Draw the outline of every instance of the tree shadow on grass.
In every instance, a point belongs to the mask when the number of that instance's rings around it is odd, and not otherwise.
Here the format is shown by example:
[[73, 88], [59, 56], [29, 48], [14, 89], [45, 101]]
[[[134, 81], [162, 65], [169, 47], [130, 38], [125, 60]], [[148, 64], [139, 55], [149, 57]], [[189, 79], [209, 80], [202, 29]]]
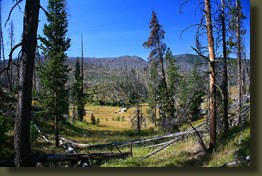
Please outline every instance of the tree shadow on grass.
[[[209, 153], [205, 153], [201, 151], [199, 151], [194, 153], [188, 152], [181, 152], [178, 157], [185, 158], [185, 157], [190, 159], [182, 160], [183, 161], [178, 161], [172, 166], [181, 167], [202, 167], [206, 161], [207, 161], [211, 160], [212, 156], [213, 155]], [[168, 165], [171, 166], [173, 165]]]

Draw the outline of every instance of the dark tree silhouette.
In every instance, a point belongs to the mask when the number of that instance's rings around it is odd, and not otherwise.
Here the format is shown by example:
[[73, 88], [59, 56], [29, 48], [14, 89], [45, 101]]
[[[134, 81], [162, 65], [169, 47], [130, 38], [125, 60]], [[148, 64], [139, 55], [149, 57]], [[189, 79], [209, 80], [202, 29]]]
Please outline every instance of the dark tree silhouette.
[[18, 90], [18, 97], [17, 112], [15, 121], [14, 136], [14, 147], [16, 155], [15, 158], [15, 163], [16, 167], [31, 166], [30, 139], [30, 122], [31, 116], [32, 94], [32, 80], [34, 64], [35, 53], [37, 40], [37, 36], [38, 20], [39, 12], [40, 0], [26, 0], [24, 15], [23, 33], [22, 44], [22, 54], [21, 63], [19, 85]]

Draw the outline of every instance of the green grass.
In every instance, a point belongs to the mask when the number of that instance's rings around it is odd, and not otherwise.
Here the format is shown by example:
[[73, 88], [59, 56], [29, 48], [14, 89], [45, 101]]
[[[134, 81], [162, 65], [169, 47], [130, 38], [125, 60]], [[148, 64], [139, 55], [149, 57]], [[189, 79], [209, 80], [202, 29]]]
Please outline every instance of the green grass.
[[[122, 159], [118, 160], [112, 160], [107, 162], [102, 165], [102, 167], [215, 167], [225, 163], [232, 162], [234, 158], [237, 147], [239, 136], [241, 130], [240, 127], [234, 127], [227, 132], [218, 136], [216, 152], [212, 154], [205, 154], [202, 152], [200, 152], [200, 148], [195, 137], [190, 137], [184, 141], [180, 141], [176, 143], [171, 145], [165, 149], [154, 155], [142, 161], [138, 161], [138, 159], [143, 157], [157, 149], [150, 149], [143, 147], [134, 147], [133, 152], [133, 156], [125, 160]], [[246, 122], [244, 131], [241, 132], [243, 137], [242, 143], [239, 149], [239, 157], [244, 156], [250, 155], [250, 124]], [[207, 147], [208, 141], [208, 137], [205, 137], [204, 140]], [[247, 166], [247, 162], [242, 164], [237, 166]], [[123, 149], [128, 151], [128, 148]]]
[[[242, 132], [240, 127], [233, 127], [226, 133], [220, 134], [217, 138], [216, 154], [203, 154], [200, 150], [197, 140], [194, 136], [188, 137], [167, 147], [167, 148], [152, 156], [139, 162], [138, 159], [143, 157], [158, 149], [159, 148], [147, 148], [142, 145], [133, 145], [133, 157], [129, 157], [126, 159], [111, 160], [101, 164], [100, 167], [212, 167], [233, 161], [240, 135], [240, 130], [243, 138], [241, 146], [239, 146], [239, 157], [250, 155], [250, 126], [249, 122], [246, 122], [244, 130]], [[79, 143], [96, 144], [127, 141], [149, 138], [164, 135], [162, 131], [157, 128], [153, 127], [154, 125], [149, 123], [146, 129], [144, 127], [138, 135], [136, 129], [131, 129], [128, 116], [132, 117], [136, 108], [129, 108], [126, 113], [116, 114], [114, 112], [119, 111], [122, 107], [90, 105], [86, 105], [86, 109], [93, 112], [96, 118], [100, 119], [100, 125], [90, 125], [89, 114], [88, 112], [83, 122], [78, 121], [70, 122], [73, 120], [69, 118], [69, 122], [64, 125], [64, 129], [61, 133], [63, 137]], [[60, 147], [55, 149], [55, 142], [53, 138], [49, 138], [52, 144], [48, 145], [40, 136], [32, 145], [32, 153], [35, 155], [64, 153], [64, 149]], [[35, 116], [34, 121], [44, 134], [54, 135], [54, 125], [52, 119], [36, 117]], [[106, 148], [89, 149], [89, 152], [120, 152], [115, 148], [108, 147]], [[13, 129], [6, 132], [7, 140], [4, 146], [14, 146], [10, 136], [13, 136]], [[5, 152], [10, 157], [14, 156], [13, 147], [5, 147], [9, 150]], [[191, 123], [196, 126], [206, 120], [206, 118], [201, 119]], [[180, 130], [186, 130], [192, 128], [187, 124], [180, 126]], [[129, 146], [124, 147], [120, 147], [121, 152], [125, 152], [129, 151]], [[86, 153], [86, 149], [75, 148], [78, 153]], [[203, 138], [207, 147], [208, 145], [209, 139], [208, 136]], [[148, 107], [145, 103], [143, 106], [143, 112], [145, 112]], [[248, 166], [244, 163], [237, 166]], [[117, 121], [117, 117], [121, 117], [120, 121]], [[122, 117], [124, 117], [125, 121], [122, 121]], [[116, 121], [111, 121], [113, 117]]]

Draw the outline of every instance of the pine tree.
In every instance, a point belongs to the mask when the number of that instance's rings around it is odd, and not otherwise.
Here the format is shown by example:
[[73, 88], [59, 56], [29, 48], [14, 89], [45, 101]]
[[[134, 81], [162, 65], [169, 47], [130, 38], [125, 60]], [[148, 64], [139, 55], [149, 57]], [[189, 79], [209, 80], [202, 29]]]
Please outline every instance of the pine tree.
[[179, 67], [175, 66], [175, 58], [172, 53], [172, 51], [168, 47], [165, 57], [167, 65], [167, 81], [169, 97], [170, 97], [171, 101], [172, 108], [175, 110], [175, 101], [176, 93], [178, 92], [177, 88], [178, 89], [179, 82], [181, 77], [179, 73], [178, 72]]
[[151, 63], [150, 72], [150, 74], [148, 86], [148, 102], [149, 108], [148, 113], [149, 115], [150, 113], [152, 122], [154, 122], [155, 126], [157, 125], [156, 120], [157, 98], [157, 93], [158, 81], [157, 66], [153, 60]]
[[83, 121], [83, 118], [85, 114], [84, 105], [84, 98], [82, 90], [82, 81], [80, 69], [80, 64], [79, 59], [78, 57], [76, 62], [74, 74], [75, 82], [73, 84], [73, 91], [72, 93], [74, 106], [75, 104], [77, 107], [77, 117], [79, 121]]
[[147, 42], [144, 42], [142, 45], [148, 49], [150, 48], [151, 50], [148, 60], [157, 60], [160, 64], [161, 76], [160, 83], [160, 87], [159, 87], [163, 96], [163, 102], [162, 100], [163, 110], [163, 115], [169, 118], [170, 119], [174, 117], [174, 109], [172, 108], [172, 104], [169, 96], [166, 79], [166, 75], [164, 67], [164, 54], [166, 50], [166, 45], [163, 41], [165, 32], [162, 28], [163, 28], [163, 26], [159, 24], [156, 13], [153, 10], [152, 15], [152, 19], [151, 19], [149, 28], [151, 29], [151, 32]]
[[56, 147], [60, 146], [59, 145], [59, 134], [63, 124], [64, 118], [68, 111], [68, 91], [66, 88], [67, 79], [67, 74], [69, 70], [68, 66], [64, 63], [67, 56], [65, 52], [67, 51], [70, 46], [70, 39], [66, 37], [67, 30], [68, 24], [67, 15], [65, 9], [65, 4], [63, 0], [48, 0], [48, 10], [49, 14], [47, 20], [49, 24], [45, 24], [44, 27], [43, 32], [46, 38], [41, 38], [43, 53], [47, 60], [45, 64], [40, 67], [40, 71], [39, 75], [42, 86], [41, 98], [40, 103], [48, 110], [48, 114], [54, 118], [55, 137], [56, 143]]
[[204, 83], [202, 78], [201, 77], [200, 73], [198, 73], [196, 66], [196, 59], [194, 64], [193, 71], [192, 71], [189, 77], [188, 86], [188, 92], [192, 93], [191, 97], [188, 97], [188, 100], [189, 98], [191, 102], [189, 108], [189, 113], [191, 117], [191, 120], [196, 120], [199, 118], [200, 112], [200, 107], [203, 101], [203, 97], [205, 94], [204, 89]]
[[[96, 124], [96, 120], [94, 114], [92, 112], [91, 117], [91, 124], [95, 125]], [[113, 119], [114, 121], [114, 118]]]

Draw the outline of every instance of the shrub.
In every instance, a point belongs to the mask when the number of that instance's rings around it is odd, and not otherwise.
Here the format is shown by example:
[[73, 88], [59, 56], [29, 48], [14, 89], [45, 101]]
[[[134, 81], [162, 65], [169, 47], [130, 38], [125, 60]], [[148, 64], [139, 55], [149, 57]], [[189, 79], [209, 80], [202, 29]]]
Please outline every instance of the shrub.
[[106, 121], [108, 121], [108, 118], [106, 118]]
[[115, 121], [114, 117], [113, 116], [112, 121]]
[[99, 118], [97, 118], [96, 122], [97, 126], [100, 122]]
[[4, 133], [8, 132], [9, 129], [11, 129], [11, 124], [10, 120], [9, 120], [2, 115], [0, 113], [0, 140], [1, 138], [0, 147], [0, 158], [1, 158], [5, 155], [5, 151], [3, 150], [7, 147], [4, 146], [6, 142], [7, 138], [6, 134]]
[[94, 114], [92, 112], [91, 117], [91, 124], [95, 125], [96, 124], [96, 120]]
[[125, 119], [124, 115], [123, 117], [122, 115], [122, 121], [126, 120]]
[[119, 121], [120, 121], [120, 116], [118, 116], [116, 120]]

